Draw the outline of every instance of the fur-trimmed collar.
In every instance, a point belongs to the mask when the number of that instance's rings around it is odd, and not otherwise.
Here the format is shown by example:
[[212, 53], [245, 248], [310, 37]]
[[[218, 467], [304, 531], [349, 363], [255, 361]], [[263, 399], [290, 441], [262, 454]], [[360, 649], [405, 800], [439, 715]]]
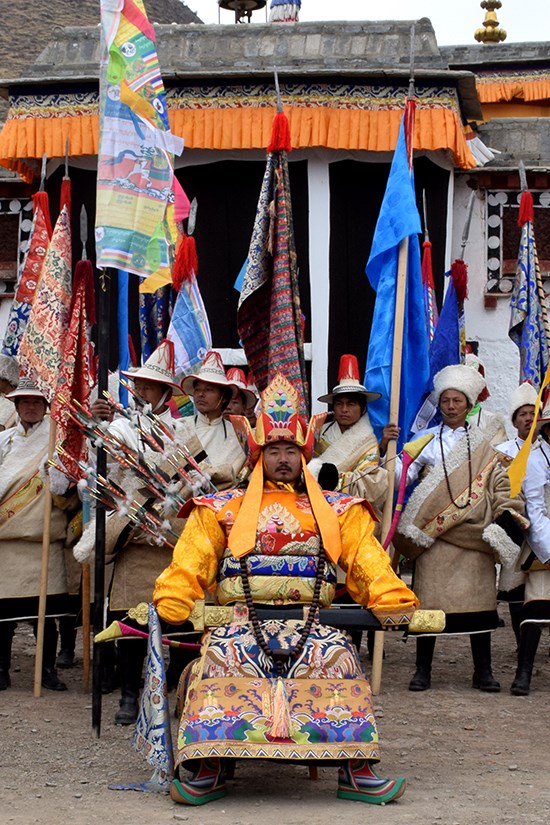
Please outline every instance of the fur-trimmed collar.
[[[355, 425], [341, 433], [339, 438], [335, 442], [331, 443], [321, 455], [322, 462], [334, 464], [340, 472], [349, 471], [358, 460], [358, 452], [364, 453], [366, 442], [375, 436], [368, 415], [363, 415]], [[333, 422], [322, 429], [321, 436], [321, 441], [329, 427], [339, 427], [337, 422]]]
[[[414, 523], [420, 509], [428, 497], [434, 493], [437, 488], [445, 479], [444, 464], [440, 461], [430, 469], [428, 474], [418, 485], [412, 494], [404, 510], [397, 528], [398, 532], [412, 540], [416, 545], [428, 548], [433, 544], [435, 539], [429, 536], [418, 527]], [[448, 477], [468, 459], [467, 439], [465, 434], [444, 458]], [[499, 420], [488, 421], [487, 429], [483, 431], [478, 428], [469, 428], [471, 454], [473, 455], [482, 443], [490, 441], [499, 428]]]

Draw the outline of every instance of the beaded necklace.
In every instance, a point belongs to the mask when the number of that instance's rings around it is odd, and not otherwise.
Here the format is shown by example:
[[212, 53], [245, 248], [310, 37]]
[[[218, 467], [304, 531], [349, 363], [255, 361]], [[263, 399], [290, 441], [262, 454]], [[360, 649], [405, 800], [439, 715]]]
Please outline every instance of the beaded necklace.
[[466, 503], [461, 505], [456, 502], [451, 491], [450, 482], [446, 466], [445, 459], [442, 434], [443, 428], [443, 422], [440, 426], [439, 439], [441, 456], [444, 474], [448, 492], [452, 503], [458, 510], [463, 510], [470, 506], [472, 494], [472, 484], [473, 480], [472, 475], [471, 448], [469, 430], [467, 423], [465, 425], [467, 443], [469, 480], [468, 487], [468, 498]]
[[283, 677], [283, 672], [289, 668], [291, 658], [297, 659], [302, 652], [309, 635], [319, 607], [321, 590], [326, 564], [326, 558], [324, 549], [321, 545], [319, 551], [313, 596], [304, 625], [297, 643], [293, 648], [270, 648], [263, 633], [252, 597], [246, 557], [240, 559], [242, 586], [254, 635], [261, 649], [267, 657], [274, 661], [278, 677]]

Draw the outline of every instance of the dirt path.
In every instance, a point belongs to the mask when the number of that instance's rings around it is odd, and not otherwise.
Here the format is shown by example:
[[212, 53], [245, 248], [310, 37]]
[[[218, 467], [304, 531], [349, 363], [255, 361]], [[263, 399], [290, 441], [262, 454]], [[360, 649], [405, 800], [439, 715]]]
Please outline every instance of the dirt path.
[[152, 772], [130, 746], [131, 731], [111, 724], [118, 700], [116, 694], [104, 697], [102, 736], [96, 739], [91, 728], [91, 700], [81, 689], [82, 667], [63, 672], [70, 689], [66, 694], [46, 691], [39, 701], [32, 697], [34, 643], [30, 629], [22, 625], [16, 634], [11, 688], [0, 694], [0, 823], [22, 825], [87, 825], [94, 823], [125, 825], [157, 825], [181, 821], [196, 825], [334, 825], [339, 822], [396, 825], [524, 825], [549, 822], [550, 798], [548, 771], [550, 752], [550, 636], [544, 631], [537, 658], [533, 692], [526, 698], [513, 697], [508, 693], [515, 669], [515, 644], [509, 626], [494, 635], [494, 671], [504, 687], [501, 694], [483, 694], [470, 688], [471, 668], [468, 638], [441, 639], [436, 649], [432, 691], [418, 694], [406, 690], [414, 665], [414, 645], [387, 633], [382, 695], [376, 701], [383, 756], [381, 766], [388, 775], [405, 774], [410, 787], [400, 801], [381, 809], [335, 799], [336, 777], [335, 769], [320, 769], [317, 783], [309, 780], [306, 768], [266, 763], [239, 763], [227, 798], [195, 810], [175, 805], [165, 796], [108, 790], [109, 781], [145, 781]]

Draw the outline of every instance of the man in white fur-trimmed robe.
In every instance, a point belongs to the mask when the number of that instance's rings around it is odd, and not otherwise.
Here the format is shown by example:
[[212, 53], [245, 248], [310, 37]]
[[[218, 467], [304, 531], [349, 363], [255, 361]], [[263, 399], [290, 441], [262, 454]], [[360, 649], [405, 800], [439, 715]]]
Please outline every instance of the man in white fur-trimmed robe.
[[[443, 421], [441, 425], [419, 432], [418, 436], [432, 434], [433, 439], [410, 466], [407, 475], [408, 483], [421, 479], [408, 501], [394, 537], [394, 544], [403, 555], [416, 561], [412, 587], [423, 609], [441, 609], [447, 614], [444, 635], [469, 634], [474, 668], [472, 687], [489, 692], [498, 692], [500, 687], [491, 670], [491, 633], [498, 625], [495, 563], [510, 564], [517, 559], [528, 522], [524, 515], [525, 503], [522, 496], [511, 498], [507, 468], [509, 460], [490, 444], [499, 421], [490, 422], [486, 431], [468, 425], [467, 416], [484, 386], [484, 377], [466, 364], [444, 367], [433, 380]], [[424, 634], [417, 637], [416, 672], [408, 688], [414, 691], [427, 690], [431, 685], [431, 669], [436, 637]]]
[[[46, 415], [48, 403], [45, 397], [29, 379], [21, 376], [17, 389], [7, 396], [14, 402], [19, 421], [16, 425], [0, 433], [0, 691], [11, 685], [10, 671], [12, 641], [17, 621], [31, 619], [36, 633], [40, 587], [46, 494], [42, 467], [47, 459], [50, 431], [50, 418]], [[66, 614], [65, 598], [67, 591], [66, 573], [63, 547], [67, 529], [66, 500], [62, 497], [70, 484], [65, 476], [52, 470], [50, 474], [52, 505], [50, 524], [50, 545], [46, 615], [43, 655], [42, 686], [52, 690], [66, 690], [66, 685], [58, 679], [55, 667], [57, 636], [55, 617]]]
[[338, 383], [329, 394], [319, 397], [319, 401], [333, 405], [334, 419], [323, 427], [315, 449], [315, 457], [308, 463], [308, 468], [324, 489], [335, 489], [347, 494], [367, 499], [377, 512], [382, 509], [387, 489], [387, 471], [379, 465], [379, 446], [367, 413], [367, 403], [380, 397], [380, 393], [370, 392], [360, 383], [357, 359], [354, 355], [341, 355], [338, 376]]

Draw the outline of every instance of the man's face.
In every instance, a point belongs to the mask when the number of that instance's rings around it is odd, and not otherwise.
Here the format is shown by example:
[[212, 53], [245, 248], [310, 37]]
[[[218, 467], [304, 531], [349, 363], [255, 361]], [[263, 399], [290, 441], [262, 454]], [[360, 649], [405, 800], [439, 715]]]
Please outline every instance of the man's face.
[[146, 403], [151, 405], [154, 410], [164, 394], [165, 390], [165, 386], [158, 382], [147, 380], [149, 379], [136, 378], [134, 382], [135, 391]]
[[521, 439], [525, 440], [529, 434], [534, 418], [535, 409], [534, 405], [527, 404], [522, 406], [516, 410], [513, 420], [513, 424], [517, 430], [518, 435]]
[[17, 412], [22, 425], [26, 429], [42, 421], [46, 413], [47, 405], [45, 398], [34, 396], [22, 396], [17, 399]]
[[194, 386], [194, 402], [196, 409], [204, 415], [213, 414], [217, 412], [218, 416], [221, 415], [222, 397], [222, 390], [219, 386], [200, 380], [196, 380]]
[[238, 391], [228, 404], [224, 411], [224, 416], [235, 415], [246, 415], [246, 406], [243, 400], [243, 395], [239, 392]]
[[439, 405], [443, 420], [445, 424], [453, 429], [465, 426], [466, 416], [471, 407], [470, 403], [464, 393], [453, 389], [448, 389], [443, 392], [440, 397]]
[[280, 441], [266, 446], [263, 451], [263, 459], [266, 479], [274, 482], [293, 483], [300, 477], [301, 471], [301, 452], [297, 445], [289, 442]]
[[348, 429], [360, 420], [362, 413], [362, 408], [359, 400], [354, 394], [345, 394], [336, 397], [333, 401], [334, 418], [342, 430]]

